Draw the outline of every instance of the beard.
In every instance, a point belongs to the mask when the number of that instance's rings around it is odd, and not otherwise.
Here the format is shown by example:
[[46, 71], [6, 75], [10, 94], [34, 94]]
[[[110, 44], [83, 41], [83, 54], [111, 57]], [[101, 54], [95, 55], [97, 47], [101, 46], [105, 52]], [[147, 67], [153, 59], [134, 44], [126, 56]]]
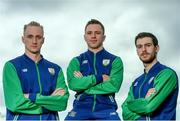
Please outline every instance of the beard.
[[155, 53], [151, 54], [147, 53], [147, 54], [151, 56], [147, 59], [144, 59], [140, 57], [139, 57], [141, 61], [145, 64], [149, 64], [153, 62], [156, 58], [157, 53]]

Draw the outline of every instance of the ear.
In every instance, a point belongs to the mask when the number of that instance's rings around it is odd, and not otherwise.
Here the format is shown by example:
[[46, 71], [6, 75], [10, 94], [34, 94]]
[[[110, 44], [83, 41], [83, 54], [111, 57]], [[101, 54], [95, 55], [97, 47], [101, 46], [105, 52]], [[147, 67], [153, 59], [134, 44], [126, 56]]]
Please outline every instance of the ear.
[[106, 35], [103, 35], [103, 43], [105, 41]]
[[45, 37], [43, 37], [42, 42], [43, 45], [44, 43]]
[[84, 33], [84, 39], [86, 42], [86, 37]]
[[24, 36], [21, 37], [23, 43], [25, 44]]
[[156, 53], [158, 53], [160, 49], [159, 45], [157, 45], [156, 48]]

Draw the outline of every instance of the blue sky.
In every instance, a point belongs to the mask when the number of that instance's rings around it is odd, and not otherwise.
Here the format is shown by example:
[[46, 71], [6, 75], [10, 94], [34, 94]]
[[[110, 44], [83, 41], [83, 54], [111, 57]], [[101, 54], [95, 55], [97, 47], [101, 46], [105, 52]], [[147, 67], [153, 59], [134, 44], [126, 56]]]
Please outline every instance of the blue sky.
[[[0, 0], [0, 28], [1, 26], [0, 33], [0, 58], [0, 75], [2, 79], [2, 69], [5, 62], [24, 53], [24, 46], [21, 41], [21, 38], [24, 24], [28, 23], [33, 20], [40, 22], [44, 26], [45, 32], [45, 42], [42, 49], [42, 53], [44, 57], [60, 65], [63, 69], [65, 74], [66, 69], [71, 58], [87, 50], [87, 46], [83, 38], [85, 23], [92, 18], [98, 19], [104, 24], [106, 32], [106, 41], [104, 42], [104, 46], [108, 51], [121, 57], [123, 61], [125, 70], [123, 83], [119, 93], [117, 93], [117, 100], [119, 108], [118, 111], [121, 117], [121, 109], [120, 107], [127, 95], [128, 90], [132, 82], [137, 76], [143, 72], [143, 66], [136, 54], [134, 43], [134, 38], [139, 32], [146, 31], [154, 33], [159, 40], [160, 47], [160, 51], [158, 54], [158, 60], [162, 63], [172, 67], [177, 73], [180, 78], [180, 54], [178, 54], [180, 51], [179, 45], [180, 45], [179, 37], [180, 29], [180, 17], [178, 13], [180, 10], [180, 0], [135, 0], [137, 1], [131, 0]], [[67, 110], [60, 113], [61, 119], [71, 110], [74, 97], [72, 91], [71, 94]], [[0, 98], [0, 116], [5, 115], [5, 108], [3, 98]], [[180, 99], [178, 101], [177, 115], [180, 115]], [[2, 84], [0, 82], [0, 96], [3, 97]], [[176, 118], [180, 120], [180, 116]]]

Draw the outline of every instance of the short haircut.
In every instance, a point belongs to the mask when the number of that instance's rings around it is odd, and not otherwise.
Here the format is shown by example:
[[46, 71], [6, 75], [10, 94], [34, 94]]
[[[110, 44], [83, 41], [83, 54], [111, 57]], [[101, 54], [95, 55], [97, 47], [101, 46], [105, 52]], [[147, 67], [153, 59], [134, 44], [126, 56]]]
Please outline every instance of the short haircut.
[[24, 29], [22, 30], [24, 30], [23, 34], [25, 34], [25, 32], [28, 26], [34, 26], [41, 27], [43, 34], [44, 36], [44, 31], [43, 26], [39, 23], [35, 21], [31, 21], [30, 23], [24, 25]]
[[135, 38], [135, 46], [137, 42], [137, 39], [140, 39], [146, 37], [150, 37], [152, 39], [154, 47], [155, 46], [159, 45], [158, 44], [158, 40], [155, 35], [151, 34], [153, 33], [146, 32], [142, 32], [138, 34]]
[[85, 31], [86, 33], [87, 26], [91, 24], [99, 24], [101, 27], [103, 31], [103, 35], [105, 33], [105, 29], [102, 23], [99, 21], [95, 19], [90, 19], [92, 20], [88, 21], [85, 27]]

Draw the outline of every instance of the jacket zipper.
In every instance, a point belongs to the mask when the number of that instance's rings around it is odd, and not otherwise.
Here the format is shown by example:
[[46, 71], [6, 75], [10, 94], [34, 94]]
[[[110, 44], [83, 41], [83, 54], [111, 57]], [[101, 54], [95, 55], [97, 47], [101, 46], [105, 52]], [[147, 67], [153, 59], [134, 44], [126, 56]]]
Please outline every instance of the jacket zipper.
[[[40, 90], [40, 95], [42, 92], [42, 88], [40, 80], [40, 75], [38, 67], [38, 63], [35, 63], [37, 74], [38, 78], [38, 82]], [[42, 120], [42, 115], [40, 113], [40, 121]]]
[[139, 92], [139, 96], [138, 96], [140, 99], [140, 95], [142, 87], [144, 84], [146, 79], [146, 75], [145, 73], [145, 77], [142, 84], [140, 85]]
[[[94, 54], [93, 64], [94, 68], [94, 70], [95, 74], [97, 74], [96, 65], [96, 54]], [[96, 104], [96, 94], [94, 94], [94, 98], [93, 105], [92, 112], [94, 112]]]
[[[145, 76], [145, 77], [142, 84], [139, 89], [139, 99], [140, 97], [141, 89], [145, 82], [147, 75], [146, 73]], [[150, 116], [148, 115], [147, 114], [146, 119], [148, 121], [150, 121]]]
[[40, 80], [40, 76], [38, 67], [38, 63], [34, 64], [36, 65], [36, 69], [38, 78], [38, 82], [40, 90], [40, 95], [42, 93], [42, 89]]

